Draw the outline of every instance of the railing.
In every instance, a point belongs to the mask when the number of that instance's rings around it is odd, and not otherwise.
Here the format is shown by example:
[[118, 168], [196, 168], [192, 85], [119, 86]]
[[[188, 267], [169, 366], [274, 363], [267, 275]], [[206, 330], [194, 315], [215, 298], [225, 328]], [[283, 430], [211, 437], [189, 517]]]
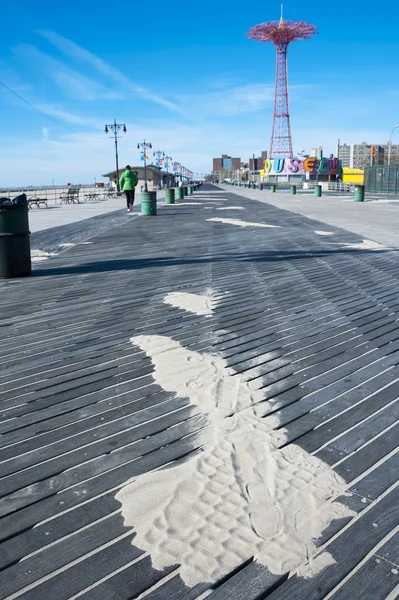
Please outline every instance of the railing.
[[108, 187], [101, 187], [90, 184], [88, 185], [72, 186], [30, 186], [18, 188], [0, 188], [0, 197], [3, 196], [13, 198], [23, 193], [27, 195], [28, 198], [44, 198], [49, 203], [60, 204], [62, 198], [70, 190], [77, 190], [79, 193], [78, 197], [80, 202], [85, 202], [85, 195], [97, 194], [99, 199], [105, 199], [116, 195], [116, 188]]

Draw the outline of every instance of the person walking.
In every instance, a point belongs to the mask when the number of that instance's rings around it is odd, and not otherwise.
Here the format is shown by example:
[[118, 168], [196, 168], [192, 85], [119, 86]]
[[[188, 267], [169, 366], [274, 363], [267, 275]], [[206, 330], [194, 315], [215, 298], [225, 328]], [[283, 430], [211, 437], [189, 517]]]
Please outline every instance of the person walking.
[[135, 188], [138, 183], [138, 177], [136, 172], [132, 171], [130, 165], [127, 165], [125, 170], [122, 174], [120, 178], [120, 187], [124, 190], [126, 194], [127, 208], [128, 212], [132, 212], [135, 198]]

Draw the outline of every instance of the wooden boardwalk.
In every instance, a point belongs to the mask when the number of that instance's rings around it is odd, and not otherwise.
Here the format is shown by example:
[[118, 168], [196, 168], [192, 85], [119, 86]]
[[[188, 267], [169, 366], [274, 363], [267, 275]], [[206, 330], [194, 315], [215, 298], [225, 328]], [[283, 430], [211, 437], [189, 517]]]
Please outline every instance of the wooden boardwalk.
[[[139, 596], [151, 600], [209, 598], [213, 600], [350, 600], [392, 600], [399, 592], [398, 466], [399, 364], [399, 265], [397, 252], [353, 249], [344, 245], [362, 241], [353, 234], [228, 192], [218, 193], [214, 186], [203, 186], [192, 199], [185, 199], [183, 206], [163, 206], [156, 218], [126, 218], [126, 223], [93, 237], [88, 245], [77, 245], [37, 266], [30, 279], [1, 282], [0, 461], [0, 599], [47, 600], [130, 600]], [[154, 382], [152, 361], [128, 340], [139, 334], [169, 335], [191, 350], [220, 353], [234, 370], [261, 391], [265, 413], [274, 412], [287, 433], [286, 445], [295, 444], [328, 464], [346, 481], [349, 494], [340, 499], [356, 516], [334, 521], [315, 544], [329, 552], [336, 562], [308, 580], [292, 573], [274, 575], [253, 559], [212, 587], [205, 583], [190, 589], [183, 584], [176, 566], [159, 571], [152, 568], [151, 556], [134, 546], [135, 529], [125, 528], [116, 495], [128, 479], [185, 458], [199, 449], [204, 420], [185, 398], [176, 398]], [[166, 294], [179, 291], [203, 294], [210, 288], [217, 303], [214, 315], [205, 319], [162, 302]], [[240, 227], [209, 218], [239, 219], [280, 228]], [[246, 211], [217, 209], [245, 205]], [[317, 234], [318, 229], [335, 233], [332, 237]]]

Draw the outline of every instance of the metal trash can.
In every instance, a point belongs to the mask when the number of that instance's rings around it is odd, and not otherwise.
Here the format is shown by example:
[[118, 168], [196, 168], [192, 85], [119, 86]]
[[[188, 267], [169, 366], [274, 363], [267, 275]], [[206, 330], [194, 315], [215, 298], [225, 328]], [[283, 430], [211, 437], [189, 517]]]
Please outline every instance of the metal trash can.
[[180, 200], [184, 199], [184, 192], [182, 187], [178, 188], [176, 188], [175, 193], [175, 198], [176, 200]]
[[363, 185], [356, 185], [355, 190], [354, 200], [357, 202], [364, 202], [365, 192], [365, 186]]
[[322, 195], [322, 186], [320, 184], [316, 184], [314, 188], [314, 196], [317, 197], [321, 197]]
[[167, 188], [169, 189], [165, 189], [165, 203], [168, 204], [174, 204], [175, 202], [175, 189], [173, 188]]
[[271, 192], [276, 192], [276, 186], [277, 185], [273, 184], [271, 186]]
[[187, 187], [188, 195], [192, 195], [193, 193], [193, 187], [191, 186], [189, 186]]
[[22, 194], [13, 200], [9, 198], [0, 198], [0, 278], [14, 278], [27, 276], [31, 274], [30, 236], [28, 210], [28, 201], [26, 195]]
[[157, 214], [156, 191], [148, 191], [146, 192], [141, 192], [141, 214], [145, 216], [154, 216]]
[[184, 186], [182, 187], [183, 191], [183, 196], [187, 196], [188, 194], [188, 190], [187, 186]]
[[291, 185], [290, 190], [290, 195], [296, 195], [296, 185]]

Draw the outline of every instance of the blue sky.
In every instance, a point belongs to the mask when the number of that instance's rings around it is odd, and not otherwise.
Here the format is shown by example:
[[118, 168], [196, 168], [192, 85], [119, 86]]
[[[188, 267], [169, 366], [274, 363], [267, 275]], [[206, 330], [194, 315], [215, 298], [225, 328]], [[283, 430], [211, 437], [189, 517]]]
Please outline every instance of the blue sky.
[[[0, 80], [29, 102], [61, 123], [65, 128], [36, 112], [0, 86], [0, 186], [49, 184], [54, 183], [101, 181], [101, 175], [114, 167], [113, 143], [103, 133], [105, 123], [126, 123], [128, 131], [120, 142], [121, 165], [139, 163], [137, 143], [146, 137], [156, 149], [161, 149], [194, 172], [210, 172], [212, 157], [226, 153], [245, 159], [269, 147], [274, 91], [275, 52], [273, 46], [248, 40], [244, 34], [255, 24], [279, 18], [280, 2], [255, 3], [250, 7], [244, 3], [204, 1], [198, 3], [158, 1], [126, 3], [119, 0], [71, 0], [62, 4], [47, 0], [12, 0], [2, 10], [2, 51], [0, 57]], [[319, 27], [319, 36], [290, 46], [289, 57], [290, 104], [294, 153], [323, 145], [326, 153], [334, 152], [338, 137], [345, 143], [386, 142], [393, 126], [399, 122], [399, 68], [398, 3], [389, 0], [380, 6], [359, 0], [312, 3], [289, 1], [284, 3], [284, 18], [307, 21]]]

